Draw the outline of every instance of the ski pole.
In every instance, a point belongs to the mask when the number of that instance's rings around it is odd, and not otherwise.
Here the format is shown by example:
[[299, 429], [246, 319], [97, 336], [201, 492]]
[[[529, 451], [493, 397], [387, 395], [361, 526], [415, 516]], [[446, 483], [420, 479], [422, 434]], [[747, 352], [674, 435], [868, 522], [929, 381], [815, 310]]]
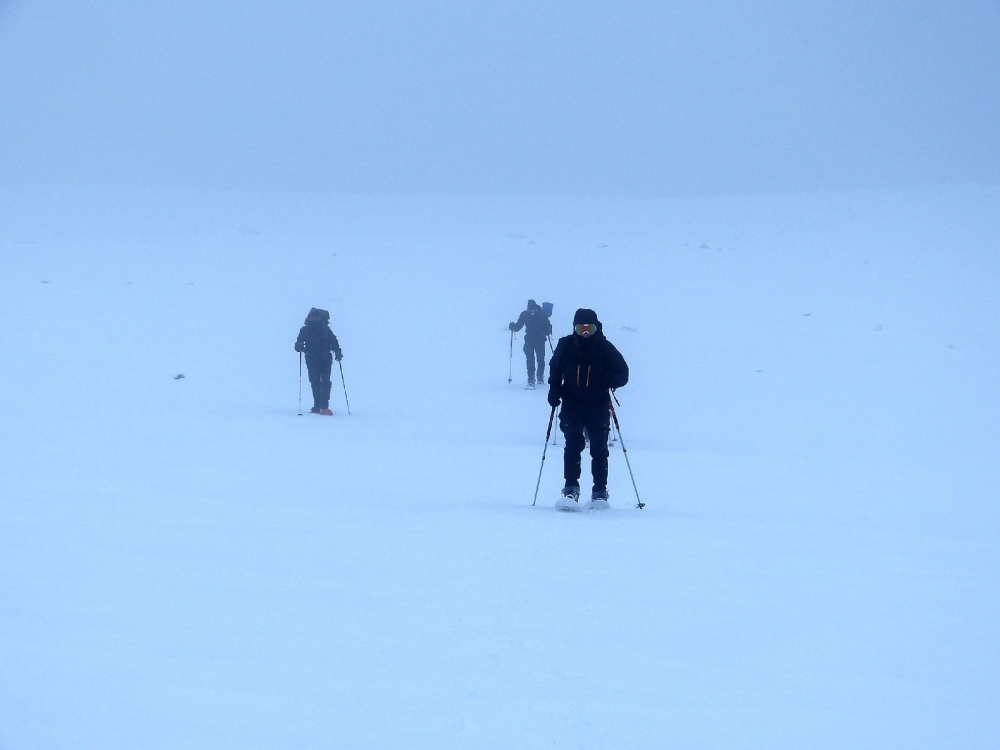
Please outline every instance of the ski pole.
[[[560, 431], [556, 430], [552, 435], [552, 445], [557, 446], [558, 444], [558, 432]], [[550, 371], [550, 377], [551, 375], [551, 369]]]
[[511, 331], [510, 340], [510, 347], [509, 368], [509, 372], [508, 383], [510, 384], [512, 381], [512, 359], [513, 345], [514, 333], [515, 332]]
[[620, 426], [613, 403], [609, 401], [610, 410], [614, 421], [615, 428], [617, 429], [620, 443], [624, 454], [637, 499], [637, 508], [641, 510], [645, 507], [639, 496], [631, 468], [623, 438], [621, 433]]
[[301, 416], [303, 415], [302, 410], [302, 353], [300, 350], [299, 363], [299, 377], [298, 400], [298, 415]]
[[342, 362], [338, 359], [338, 363], [342, 380], [343, 387], [345, 398], [345, 402], [347, 406], [348, 414], [351, 414], [348, 397], [347, 395], [346, 384], [343, 371]]
[[556, 408], [554, 405], [551, 409], [550, 418], [549, 418], [542, 458], [534, 497], [532, 504], [533, 508], [536, 504], [539, 489], [542, 472], [547, 451], [548, 443], [552, 428]]
[[[558, 444], [558, 430], [552, 432], [551, 439], [552, 437], [551, 442], [553, 446], [557, 446]], [[548, 442], [548, 434], [547, 436], [547, 444]]]
[[548, 334], [547, 337], [551, 352], [554, 354], [554, 347], [552, 343], [551, 334]]

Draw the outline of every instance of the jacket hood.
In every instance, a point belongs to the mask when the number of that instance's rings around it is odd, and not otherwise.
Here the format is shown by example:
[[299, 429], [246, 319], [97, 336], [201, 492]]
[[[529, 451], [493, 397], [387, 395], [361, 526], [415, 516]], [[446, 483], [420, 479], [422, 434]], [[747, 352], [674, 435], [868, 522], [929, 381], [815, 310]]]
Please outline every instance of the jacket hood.
[[[598, 327], [596, 333], [591, 340], [599, 338], [603, 335], [603, 326], [594, 310], [586, 308], [579, 308], [574, 315], [573, 321], [573, 325], [582, 324], [594, 324]], [[574, 330], [574, 336], [576, 335]]]
[[[306, 317], [305, 322], [306, 326], [311, 323], [322, 324], [329, 324], [330, 316], [328, 311], [318, 308], [312, 307]], [[319, 319], [318, 321], [310, 320], [315, 317]]]

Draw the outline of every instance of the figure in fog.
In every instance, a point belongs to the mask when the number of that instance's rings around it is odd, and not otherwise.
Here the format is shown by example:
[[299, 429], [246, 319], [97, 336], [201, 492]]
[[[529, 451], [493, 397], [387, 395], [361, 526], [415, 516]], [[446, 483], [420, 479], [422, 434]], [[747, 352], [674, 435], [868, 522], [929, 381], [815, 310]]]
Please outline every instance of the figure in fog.
[[309, 313], [295, 343], [295, 351], [305, 354], [308, 376], [312, 391], [314, 404], [310, 411], [312, 413], [332, 416], [333, 412], [329, 407], [331, 388], [332, 363], [334, 356], [339, 363], [343, 355], [337, 339], [329, 326], [329, 312], [313, 307]]
[[548, 403], [554, 408], [562, 404], [559, 414], [559, 426], [565, 437], [564, 458], [564, 487], [556, 507], [566, 510], [576, 510], [579, 506], [582, 453], [586, 444], [585, 433], [589, 439], [593, 485], [589, 508], [608, 508], [608, 437], [610, 429], [610, 391], [628, 384], [629, 369], [622, 355], [604, 335], [602, 326], [594, 310], [582, 308], [575, 311], [573, 333], [558, 340], [550, 364]]
[[527, 308], [520, 315], [517, 321], [509, 323], [509, 331], [516, 332], [525, 329], [523, 350], [526, 356], [527, 382], [529, 388], [534, 388], [536, 383], [544, 383], [545, 355], [545, 343], [552, 331], [551, 322], [541, 307], [534, 300], [528, 299]]

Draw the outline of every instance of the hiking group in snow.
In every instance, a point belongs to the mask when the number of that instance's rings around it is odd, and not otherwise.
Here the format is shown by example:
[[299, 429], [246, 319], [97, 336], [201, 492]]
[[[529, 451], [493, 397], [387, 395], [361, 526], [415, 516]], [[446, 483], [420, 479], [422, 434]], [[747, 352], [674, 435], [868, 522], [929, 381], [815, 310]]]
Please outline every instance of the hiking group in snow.
[[[547, 401], [551, 408], [545, 451], [554, 417], [559, 406], [559, 428], [564, 436], [563, 467], [564, 485], [556, 505], [559, 510], [599, 509], [608, 508], [608, 458], [612, 419], [618, 424], [612, 401], [615, 390], [628, 384], [629, 368], [621, 353], [607, 338], [596, 312], [587, 308], [576, 309], [572, 332], [552, 346], [551, 303], [540, 305], [529, 298], [526, 309], [510, 325], [512, 358], [514, 335], [523, 329], [528, 389], [545, 383], [545, 346], [547, 341], [552, 351], [549, 368]], [[342, 361], [343, 354], [336, 336], [329, 327], [329, 312], [314, 307], [309, 312], [295, 342], [295, 351], [300, 353], [300, 382], [299, 411], [301, 415], [301, 361], [304, 353], [314, 403], [310, 413], [332, 416], [330, 402], [332, 361]], [[588, 445], [591, 462], [592, 489], [589, 501], [582, 507], [579, 502], [583, 452]], [[640, 500], [637, 507], [645, 507]]]

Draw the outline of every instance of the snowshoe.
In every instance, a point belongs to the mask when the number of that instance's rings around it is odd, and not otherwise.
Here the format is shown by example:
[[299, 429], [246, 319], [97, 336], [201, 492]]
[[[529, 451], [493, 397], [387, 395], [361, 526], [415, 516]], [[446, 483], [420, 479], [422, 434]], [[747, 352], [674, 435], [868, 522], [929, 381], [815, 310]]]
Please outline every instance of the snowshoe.
[[608, 497], [610, 496], [606, 490], [596, 490], [592, 492], [591, 498], [586, 505], [587, 510], [601, 510], [609, 508]]
[[555, 506], [557, 510], [568, 511], [577, 511], [581, 509], [578, 501], [579, 497], [579, 487], [575, 486], [565, 486], [561, 492], [560, 498], [557, 501]]

